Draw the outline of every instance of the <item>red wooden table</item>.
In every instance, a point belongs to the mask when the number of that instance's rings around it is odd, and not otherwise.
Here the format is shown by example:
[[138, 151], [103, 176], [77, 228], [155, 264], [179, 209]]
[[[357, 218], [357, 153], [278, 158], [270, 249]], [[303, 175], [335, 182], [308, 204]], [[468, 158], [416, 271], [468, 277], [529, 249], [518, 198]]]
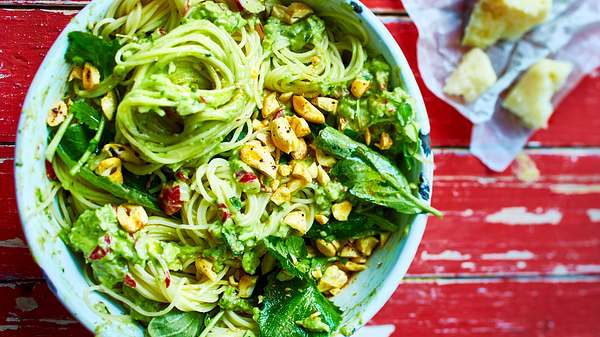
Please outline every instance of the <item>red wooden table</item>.
[[[527, 152], [536, 162], [542, 174], [540, 181], [529, 184], [518, 181], [510, 170], [501, 174], [491, 173], [467, 152], [471, 125], [457, 113], [422, 87], [431, 120], [436, 166], [433, 203], [447, 214], [443, 220], [431, 219], [419, 251], [406, 279], [389, 302], [369, 325], [385, 325], [379, 330], [370, 330], [373, 337], [388, 335], [378, 331], [395, 331], [391, 336], [540, 336], [583, 337], [600, 336], [600, 114], [600, 77], [589, 76], [559, 107], [549, 130], [538, 132], [529, 144]], [[22, 102], [30, 81], [45, 54], [58, 34], [85, 2], [78, 0], [0, 0], [0, 336], [91, 336], [62, 306], [49, 291], [25, 244], [16, 209], [13, 182], [13, 156], [16, 127]], [[365, 2], [379, 14], [398, 41], [416, 72], [416, 28], [404, 14], [399, 0], [370, 0]]]

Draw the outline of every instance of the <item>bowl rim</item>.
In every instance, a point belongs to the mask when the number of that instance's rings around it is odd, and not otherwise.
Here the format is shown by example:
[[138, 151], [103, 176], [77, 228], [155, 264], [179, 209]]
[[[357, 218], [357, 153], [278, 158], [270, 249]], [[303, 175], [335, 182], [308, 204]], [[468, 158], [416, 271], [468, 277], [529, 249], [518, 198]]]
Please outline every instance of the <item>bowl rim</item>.
[[[27, 121], [28, 117], [25, 112], [27, 107], [34, 105], [33, 101], [35, 96], [40, 94], [38, 90], [43, 77], [48, 76], [47, 68], [51, 65], [52, 56], [64, 48], [58, 45], [57, 41], [66, 38], [66, 34], [75, 27], [78, 20], [85, 21], [84, 17], [88, 16], [97, 3], [107, 4], [115, 0], [93, 0], [82, 9], [76, 15], [65, 27], [56, 39], [36, 72], [24, 101], [22, 112], [19, 120], [15, 151], [15, 189], [19, 214], [22, 226], [28, 246], [36, 263], [40, 266], [51, 290], [72, 315], [76, 317], [88, 330], [94, 332], [98, 327], [95, 321], [89, 317], [80, 314], [73, 302], [67, 299], [65, 295], [68, 290], [68, 285], [54, 281], [52, 269], [56, 264], [47, 264], [37, 256], [43, 252], [38, 252], [34, 243], [35, 237], [30, 226], [33, 221], [26, 206], [30, 201], [23, 192], [21, 186], [27, 177], [26, 165], [18, 165], [18, 158], [23, 158], [26, 154], [25, 150], [32, 146], [22, 135], [27, 128]], [[428, 216], [421, 214], [415, 217], [406, 235], [399, 244], [403, 246], [396, 261], [376, 293], [371, 297], [361, 314], [361, 321], [356, 328], [360, 328], [373, 318], [394, 293], [400, 284], [415, 256], [425, 230]], [[404, 54], [394, 38], [381, 21], [370, 9], [358, 0], [340, 0], [351, 5], [364, 22], [387, 47], [394, 64], [399, 67], [399, 75], [405, 88], [413, 99], [417, 109], [417, 115], [421, 132], [428, 137], [430, 130], [429, 121], [423, 98], [413, 72]], [[422, 165], [421, 173], [429, 183], [430, 197], [433, 191], [433, 152]], [[35, 158], [28, 158], [32, 161], [39, 160]], [[430, 203], [432, 197], [424, 202]]]

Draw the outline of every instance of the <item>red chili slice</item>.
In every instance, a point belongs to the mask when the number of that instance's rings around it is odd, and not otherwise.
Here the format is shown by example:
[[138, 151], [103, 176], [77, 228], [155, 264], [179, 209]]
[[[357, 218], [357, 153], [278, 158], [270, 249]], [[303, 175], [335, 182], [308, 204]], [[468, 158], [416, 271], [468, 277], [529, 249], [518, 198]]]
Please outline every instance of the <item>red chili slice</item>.
[[218, 207], [221, 212], [221, 220], [223, 223], [228, 220], [231, 216], [232, 215], [229, 211], [226, 205], [222, 203], [221, 202], [218, 206]]
[[167, 272], [165, 279], [165, 284], [166, 288], [170, 288], [169, 287], [171, 283], [171, 277], [169, 272]]
[[137, 284], [135, 280], [128, 274], [126, 274], [123, 281], [124, 284], [132, 288], [136, 288]]
[[55, 180], [57, 177], [52, 165], [51, 162], [47, 161], [45, 161], [45, 163], [46, 175], [49, 180]]
[[89, 259], [92, 260], [97, 260], [101, 259], [107, 255], [107, 250], [106, 250], [98, 245], [90, 254]]
[[180, 187], [177, 185], [173, 186], [169, 185], [165, 185], [161, 191], [159, 197], [160, 201], [160, 205], [164, 212], [168, 215], [172, 215], [180, 211], [183, 205], [181, 198], [181, 194]]
[[237, 173], [240, 183], [249, 183], [254, 181], [259, 178], [254, 174], [254, 173], [246, 171], [242, 171]]

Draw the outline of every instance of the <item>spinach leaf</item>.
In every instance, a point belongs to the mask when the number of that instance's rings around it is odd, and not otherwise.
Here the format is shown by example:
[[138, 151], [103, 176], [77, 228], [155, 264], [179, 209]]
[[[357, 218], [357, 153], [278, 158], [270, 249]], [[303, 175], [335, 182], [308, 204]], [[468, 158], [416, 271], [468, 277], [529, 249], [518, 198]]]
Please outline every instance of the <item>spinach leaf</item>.
[[315, 239], [324, 239], [328, 241], [350, 239], [357, 239], [373, 235], [384, 232], [392, 232], [398, 230], [398, 225], [378, 215], [357, 213], [354, 212], [349, 215], [348, 221], [339, 221], [332, 219], [325, 224], [320, 226], [313, 226], [309, 232], [304, 236]]
[[84, 124], [92, 130], [98, 130], [103, 117], [101, 113], [82, 99], [80, 99], [72, 103], [70, 107], [70, 111], [80, 122]]
[[293, 236], [286, 238], [282, 238], [271, 236], [265, 239], [265, 245], [270, 254], [277, 259], [281, 266], [289, 273], [294, 276], [302, 279], [306, 279], [310, 278], [311, 261], [307, 257], [307, 249], [304, 241], [301, 237]]
[[80, 158], [86, 151], [88, 147], [90, 140], [93, 138], [94, 134], [90, 129], [85, 126], [81, 124], [70, 124], [66, 130], [62, 138], [59, 146], [67, 153], [73, 158]]
[[[79, 176], [93, 186], [110, 193], [117, 197], [127, 201], [133, 203], [143, 206], [150, 210], [162, 215], [162, 211], [158, 205], [157, 198], [154, 196], [131, 187], [125, 184], [115, 184], [106, 177], [98, 176], [91, 170], [85, 166], [82, 166], [79, 172]], [[74, 167], [77, 163], [62, 144], [57, 148], [57, 152], [61, 160], [70, 168]]]
[[264, 305], [258, 320], [260, 336], [265, 337], [328, 337], [330, 334], [326, 332], [311, 332], [306, 330], [296, 323], [305, 319], [316, 312], [320, 314], [321, 321], [326, 324], [331, 332], [335, 331], [339, 325], [341, 320], [341, 311], [331, 302], [320, 293], [313, 282], [299, 279], [283, 282], [277, 280], [273, 275], [265, 289], [264, 297], [263, 301]]
[[147, 331], [150, 337], [197, 337], [200, 333], [204, 325], [203, 323], [204, 315], [197, 312], [184, 312], [174, 309], [165, 315], [153, 318], [148, 325]]
[[107, 40], [87, 32], [70, 32], [68, 35], [68, 47], [65, 56], [66, 61], [73, 64], [82, 66], [85, 62], [89, 62], [98, 68], [104, 78], [108, 77], [112, 72], [116, 64], [115, 59], [115, 55], [121, 47], [117, 40]]
[[340, 158], [332, 170], [332, 175], [337, 178], [349, 189], [349, 193], [364, 201], [392, 208], [399, 212], [406, 214], [417, 214], [423, 212], [441, 216], [441, 213], [413, 195], [407, 179], [397, 166], [388, 158], [370, 149], [365, 145], [355, 141], [331, 127], [327, 127], [320, 132], [316, 140], [317, 147]]

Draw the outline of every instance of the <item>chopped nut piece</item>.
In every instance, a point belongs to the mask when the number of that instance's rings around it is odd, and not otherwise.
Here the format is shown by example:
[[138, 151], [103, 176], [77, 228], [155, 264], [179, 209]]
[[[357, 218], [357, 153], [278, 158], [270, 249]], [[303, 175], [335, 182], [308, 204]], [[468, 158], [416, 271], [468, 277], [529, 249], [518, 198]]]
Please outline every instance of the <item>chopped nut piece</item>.
[[218, 280], [218, 276], [213, 270], [213, 264], [209, 261], [205, 259], [200, 258], [195, 260], [196, 274], [196, 279], [200, 281], [203, 277], [203, 276], [214, 282]]
[[355, 246], [358, 251], [365, 256], [370, 256], [379, 243], [378, 239], [374, 237], [365, 237], [367, 238], [362, 238], [355, 241]]
[[270, 94], [266, 95], [263, 101], [262, 112], [262, 116], [263, 118], [267, 118], [269, 117], [280, 109], [280, 105], [277, 99], [277, 93], [275, 92], [271, 92]]
[[270, 200], [279, 206], [285, 202], [289, 202], [291, 199], [291, 193], [288, 187], [284, 186], [279, 186], [273, 193]]
[[272, 178], [276, 178], [277, 166], [267, 147], [263, 146], [260, 141], [254, 140], [255, 141], [250, 141], [243, 145], [240, 151], [240, 159], [244, 162], [252, 167], [257, 169], [261, 171], [267, 175]]
[[318, 165], [315, 163], [317, 162], [312, 162], [310, 166], [309, 165], [308, 170], [310, 174], [312, 179], [316, 179], [318, 176]]
[[317, 280], [321, 278], [323, 275], [321, 269], [315, 269], [311, 271], [311, 275]]
[[305, 159], [308, 153], [308, 148], [306, 142], [303, 138], [299, 138], [294, 149], [291, 153], [293, 159], [300, 160]]
[[82, 80], [82, 68], [79, 66], [74, 66], [71, 71], [69, 75], [68, 81], [70, 82], [74, 79]]
[[321, 239], [317, 239], [315, 243], [316, 245], [317, 250], [327, 257], [333, 257], [335, 256], [337, 252], [337, 248], [333, 242], [329, 242], [325, 240]]
[[380, 233], [380, 245], [383, 246], [384, 246], [389, 239], [391, 235], [391, 233], [389, 232], [383, 232], [385, 233]]
[[117, 107], [116, 97], [113, 91], [109, 91], [101, 100], [101, 108], [104, 115], [105, 115], [108, 120], [112, 120]]
[[120, 158], [122, 162], [126, 162], [139, 165], [144, 164], [144, 161], [140, 159], [136, 153], [132, 148], [127, 145], [112, 143], [108, 143], [102, 148], [102, 152], [111, 157], [115, 157]]
[[338, 100], [332, 98], [326, 97], [317, 97], [312, 100], [313, 104], [319, 108], [323, 110], [328, 112], [335, 113], [337, 110], [338, 104]]
[[85, 90], [91, 90], [95, 88], [100, 82], [100, 74], [99, 70], [90, 63], [85, 63], [82, 73], [82, 80], [83, 86]]
[[148, 222], [148, 217], [145, 209], [141, 206], [126, 204], [118, 206], [116, 212], [118, 221], [121, 227], [129, 233], [134, 233], [138, 231], [145, 226]]
[[393, 144], [393, 141], [390, 136], [387, 132], [382, 132], [380, 137], [379, 142], [379, 143], [375, 145], [382, 150], [386, 150], [390, 148]]
[[302, 234], [305, 234], [308, 230], [308, 226], [305, 213], [302, 211], [292, 211], [285, 216], [283, 222], [292, 228], [296, 230]]
[[316, 149], [316, 157], [317, 161], [321, 166], [326, 167], [332, 167], [335, 165], [336, 161], [335, 157], [327, 155], [322, 151], [320, 149]]
[[371, 144], [371, 133], [369, 128], [367, 128], [366, 127], [364, 137], [366, 146]]
[[371, 82], [363, 79], [356, 79], [352, 82], [351, 87], [351, 92], [356, 98], [360, 98], [366, 93], [369, 88]]
[[300, 2], [292, 2], [287, 8], [287, 12], [290, 18], [290, 20], [288, 23], [292, 24], [312, 14], [313, 12], [312, 8], [305, 4]]
[[331, 208], [334, 218], [338, 220], [339, 221], [347, 221], [349, 215], [352, 209], [352, 204], [348, 201], [344, 201], [342, 202], [333, 204]]
[[369, 261], [368, 260], [366, 257], [360, 256], [358, 257], [350, 259], [352, 260], [352, 262], [359, 264], [365, 264]]
[[335, 296], [341, 292], [341, 288], [332, 288], [334, 289], [330, 289], [329, 292], [332, 296]]
[[319, 184], [323, 186], [324, 186], [330, 182], [331, 180], [328, 174], [323, 168], [322, 166], [318, 166], [318, 173], [316, 178]]
[[273, 190], [276, 190], [280, 185], [280, 180], [276, 179], [273, 179], [271, 182], [269, 187]]
[[253, 130], [257, 131], [262, 129], [265, 128], [265, 127], [261, 121], [257, 119], [253, 119], [252, 122]]
[[55, 106], [51, 108], [48, 114], [47, 120], [47, 124], [51, 127], [54, 127], [59, 125], [66, 119], [68, 112], [68, 108], [65, 102], [63, 101], [59, 101]]
[[362, 271], [366, 269], [366, 265], [362, 264], [359, 264], [352, 261], [348, 261], [341, 266], [347, 271], [354, 272], [358, 272]]
[[303, 118], [296, 116], [290, 116], [292, 117], [288, 117], [288, 120], [297, 137], [301, 138], [311, 134], [311, 131], [308, 122]]
[[348, 282], [348, 278], [345, 272], [341, 270], [337, 265], [333, 265], [328, 267], [319, 282], [318, 287], [319, 291], [323, 292], [330, 290], [334, 288], [341, 288]]
[[280, 166], [279, 164], [278, 172], [281, 176], [286, 177], [290, 175], [292, 171], [292, 167], [289, 165], [285, 164], [281, 164]]
[[287, 93], [283, 93], [279, 96], [279, 100], [283, 103], [288, 103], [291, 99], [294, 93], [292, 92], [285, 92]]
[[338, 125], [338, 129], [341, 131], [343, 131], [346, 127], [348, 125], [348, 121], [343, 117], [340, 117], [339, 120]]
[[239, 288], [239, 294], [240, 298], [250, 298], [255, 288], [258, 277], [256, 276], [244, 275], [240, 278], [238, 290]]
[[359, 257], [360, 255], [358, 251], [351, 245], [345, 245], [341, 250], [339, 254], [340, 257], [348, 258], [352, 258]]
[[123, 184], [123, 177], [121, 168], [122, 166], [121, 160], [118, 158], [109, 158], [101, 161], [98, 165], [95, 170], [96, 173], [101, 176], [106, 177], [111, 181], [118, 184]]
[[271, 138], [276, 147], [282, 151], [286, 153], [290, 153], [294, 148], [297, 145], [298, 139], [286, 118], [275, 118], [270, 124]]
[[302, 178], [297, 178], [290, 180], [286, 185], [292, 194], [299, 190], [303, 188], [308, 185], [309, 182]]
[[292, 176], [298, 178], [302, 179], [308, 183], [312, 182], [312, 177], [308, 168], [304, 162], [300, 161], [294, 161], [293, 163], [293, 167]]
[[322, 225], [327, 223], [329, 220], [330, 219], [326, 216], [322, 214], [317, 214], [316, 216], [315, 214], [315, 219], [318, 223]]
[[306, 121], [317, 124], [322, 124], [325, 122], [325, 118], [323, 114], [305, 98], [301, 96], [293, 96], [293, 106], [296, 113], [303, 117]]

